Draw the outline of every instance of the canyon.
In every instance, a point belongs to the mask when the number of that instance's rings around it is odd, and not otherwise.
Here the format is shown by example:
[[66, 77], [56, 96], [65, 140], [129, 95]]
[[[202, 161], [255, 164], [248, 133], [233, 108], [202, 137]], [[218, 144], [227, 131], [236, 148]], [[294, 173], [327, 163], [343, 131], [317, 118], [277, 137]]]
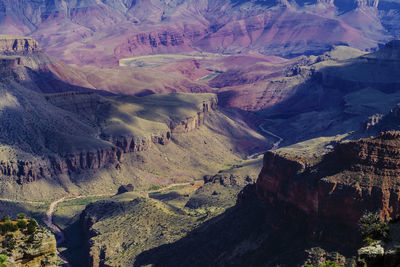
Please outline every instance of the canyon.
[[[239, 154], [251, 152], [269, 142], [244, 123], [238, 114], [229, 114], [219, 108], [217, 95], [210, 93], [191, 94], [187, 93], [161, 94], [151, 94], [140, 97], [118, 95], [91, 87], [85, 87], [85, 74], [47, 55], [33, 39], [29, 38], [6, 36], [0, 49], [4, 73], [1, 79], [1, 124], [0, 171], [4, 181], [3, 194], [15, 194], [5, 189], [8, 186], [23, 188], [34, 187], [41, 183], [50, 184], [62, 177], [84, 176], [91, 172], [102, 173], [110, 170], [124, 180], [122, 174], [136, 168], [140, 161], [134, 159], [140, 152], [152, 154], [162, 146], [168, 147], [185, 135], [196, 135], [196, 131], [204, 132], [203, 127], [215, 132], [217, 144], [216, 148], [228, 152], [233, 144], [237, 144], [235, 151]], [[47, 185], [35, 192], [50, 194]], [[71, 79], [79, 82], [83, 86], [70, 84]], [[233, 142], [224, 148], [223, 142]], [[143, 183], [151, 183], [151, 180], [142, 179]], [[208, 142], [197, 140], [204, 146]], [[127, 162], [136, 161], [133, 166]]]
[[[185, 264], [192, 262], [194, 266], [244, 264], [273, 266], [277, 265], [300, 266], [307, 262], [311, 264], [323, 264], [327, 259], [349, 266], [373, 266], [374, 262], [386, 266], [395, 266], [398, 261], [394, 247], [399, 241], [396, 235], [398, 227], [397, 221], [399, 209], [397, 172], [399, 140], [399, 132], [389, 131], [375, 137], [351, 141], [340, 142], [328, 152], [318, 157], [311, 154], [301, 153], [289, 146], [264, 154], [263, 167], [255, 184], [249, 184], [239, 193], [236, 204], [217, 217], [211, 219], [190, 232], [186, 236], [175, 242], [144, 251], [135, 258], [134, 266], [144, 266], [148, 264], [163, 265]], [[393, 234], [387, 244], [376, 242], [356, 252], [363, 244], [359, 230], [359, 219], [368, 212], [378, 212], [383, 220], [394, 220], [390, 227]], [[373, 251], [380, 246], [385, 246], [385, 255]]]
[[399, 4], [394, 1], [306, 1], [302, 0], [290, 1], [216, 1], [212, 0], [192, 1], [133, 1], [106, 1], [98, 2], [85, 0], [78, 2], [66, 0], [52, 2], [19, 0], [15, 2], [4, 0], [1, 4], [0, 29], [2, 33], [14, 35], [30, 35], [40, 42], [49, 54], [70, 63], [81, 65], [116, 66], [119, 59], [142, 55], [179, 52], [209, 52], [232, 53], [254, 51], [270, 55], [290, 56], [325, 52], [335, 45], [347, 45], [360, 49], [371, 51], [393, 38], [398, 38], [399, 26], [394, 22], [399, 11]]
[[[44, 257], [47, 265], [92, 266], [272, 266], [322, 266], [331, 263], [340, 266], [396, 266], [399, 262], [399, 238], [400, 102], [400, 4], [398, 0], [277, 0], [267, 1], [245, 0], [148, 0], [58, 1], [0, 0], [0, 214], [12, 217], [25, 213], [52, 228], [61, 239], [57, 240], [45, 229], [39, 228], [45, 247], [26, 256], [23, 246], [18, 255], [8, 255], [8, 264], [28, 260], [34, 265]], [[382, 236], [364, 234], [369, 226], [381, 232]], [[364, 225], [364, 218], [373, 218], [373, 226]]]

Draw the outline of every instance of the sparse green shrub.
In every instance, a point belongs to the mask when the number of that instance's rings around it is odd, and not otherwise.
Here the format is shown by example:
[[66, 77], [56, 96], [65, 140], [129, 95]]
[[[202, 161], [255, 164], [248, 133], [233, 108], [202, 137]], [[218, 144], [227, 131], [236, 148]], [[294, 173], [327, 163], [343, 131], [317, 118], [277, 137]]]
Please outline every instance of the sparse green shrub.
[[19, 219], [17, 222], [17, 224], [18, 228], [22, 231], [23, 230], [27, 227], [27, 222], [23, 219]]
[[16, 241], [13, 235], [11, 234], [7, 234], [9, 235], [6, 235], [2, 242], [2, 246], [5, 248], [7, 248], [7, 251], [11, 252], [15, 249], [16, 245]]
[[18, 230], [18, 226], [10, 221], [8, 221], [6, 222], [1, 225], [0, 226], [0, 230], [2, 234], [3, 235], [9, 232], [14, 232]]
[[34, 234], [36, 231], [38, 227], [38, 224], [35, 219], [31, 218], [29, 218], [27, 226], [27, 234]]
[[6, 228], [4, 224], [0, 224], [0, 235], [5, 235], [7, 233]]
[[[335, 261], [327, 260], [327, 261], [315, 267], [344, 267], [344, 265], [336, 263]], [[308, 267], [314, 267], [314, 265], [310, 264], [306, 264], [303, 266]]]
[[35, 238], [34, 234], [33, 234], [29, 235], [29, 236], [26, 242], [31, 244], [32, 243], [34, 242]]
[[25, 219], [26, 218], [26, 214], [22, 213], [19, 213], [16, 218], [19, 219]]
[[0, 254], [0, 267], [6, 267], [7, 260], [7, 256], [3, 254]]
[[326, 262], [319, 266], [320, 267], [343, 267], [344, 265], [336, 263], [335, 261], [327, 260]]
[[363, 238], [365, 239], [363, 240], [365, 245], [369, 246], [373, 245], [373, 244], [376, 240], [369, 237], [365, 237], [367, 238]]
[[9, 221], [9, 218], [5, 215], [4, 215], [1, 220], [1, 222], [5, 222]]
[[153, 191], [158, 190], [162, 188], [162, 186], [156, 185], [151, 185], [148, 190], [149, 191]]
[[360, 220], [360, 228], [362, 236], [365, 242], [370, 244], [373, 243], [373, 240], [385, 240], [388, 238], [389, 232], [389, 227], [387, 222], [382, 222], [378, 213], [366, 213]]

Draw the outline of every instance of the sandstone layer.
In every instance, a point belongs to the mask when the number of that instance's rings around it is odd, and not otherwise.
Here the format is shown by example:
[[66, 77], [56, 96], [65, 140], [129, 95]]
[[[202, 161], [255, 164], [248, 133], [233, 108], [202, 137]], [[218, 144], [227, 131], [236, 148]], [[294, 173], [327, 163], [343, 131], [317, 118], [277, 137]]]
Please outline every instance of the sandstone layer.
[[156, 3], [143, 1], [93, 1], [85, 0], [80, 2], [65, 0], [49, 5], [42, 1], [19, 0], [17, 4], [9, 0], [5, 0], [0, 3], [1, 18], [0, 29], [2, 33], [17, 35], [30, 35], [37, 39], [50, 54], [71, 63], [104, 66], [116, 65], [121, 58], [141, 55], [195, 51], [220, 52], [225, 53], [253, 51], [269, 54], [290, 56], [302, 54], [319, 53], [327, 50], [333, 45], [344, 44], [363, 49], [376, 49], [380, 43], [399, 36], [399, 29], [397, 15], [400, 8], [398, 4], [388, 0], [374, 1], [361, 0], [345, 1], [306, 1], [302, 0], [290, 1], [285, 0], [279, 1], [214, 1], [210, 0], [192, 1], [160, 1]]
[[[200, 102], [196, 108], [196, 112], [191, 111], [194, 117], [187, 117], [181, 120], [175, 120], [165, 121], [165, 123], [149, 121], [150, 125], [155, 125], [161, 128], [155, 132], [136, 132], [131, 130], [134, 124], [128, 127], [124, 124], [116, 127], [120, 127], [120, 132], [109, 132], [105, 130], [109, 122], [105, 120], [96, 125], [99, 118], [96, 112], [103, 109], [102, 105], [110, 105], [109, 99], [92, 94], [63, 93], [59, 95], [52, 95], [47, 97], [47, 101], [49, 101], [53, 104], [81, 116], [85, 122], [103, 129], [99, 136], [103, 143], [96, 148], [96, 145], [89, 150], [78, 151], [74, 152], [68, 152], [61, 150], [55, 154], [51, 154], [41, 159], [37, 159], [32, 161], [16, 160], [0, 161], [0, 175], [8, 177], [14, 177], [18, 183], [23, 183], [36, 181], [41, 178], [48, 178], [62, 174], [77, 173], [83, 170], [91, 169], [94, 170], [112, 166], [116, 166], [123, 161], [123, 154], [144, 151], [148, 150], [152, 145], [167, 145], [171, 140], [174, 135], [187, 133], [194, 131], [204, 124], [204, 119], [217, 108], [217, 99], [211, 95], [207, 100]], [[134, 116], [132, 120], [138, 120]]]
[[28, 53], [41, 51], [41, 48], [38, 43], [33, 38], [25, 37], [19, 37], [4, 35], [0, 35], [0, 53], [3, 54], [9, 55], [20, 54], [28, 54]]
[[289, 217], [295, 214], [303, 214], [309, 223], [314, 225], [318, 222], [323, 222], [332, 225], [342, 225], [351, 230], [356, 238], [359, 220], [365, 212], [380, 212], [381, 217], [386, 220], [398, 218], [400, 205], [399, 200], [399, 164], [400, 132], [386, 132], [377, 137], [341, 143], [337, 144], [333, 151], [318, 159], [292, 155], [284, 155], [272, 152], [267, 152], [264, 157], [264, 165], [257, 182], [257, 193], [260, 199], [267, 202], [276, 207], [281, 207], [288, 212]]

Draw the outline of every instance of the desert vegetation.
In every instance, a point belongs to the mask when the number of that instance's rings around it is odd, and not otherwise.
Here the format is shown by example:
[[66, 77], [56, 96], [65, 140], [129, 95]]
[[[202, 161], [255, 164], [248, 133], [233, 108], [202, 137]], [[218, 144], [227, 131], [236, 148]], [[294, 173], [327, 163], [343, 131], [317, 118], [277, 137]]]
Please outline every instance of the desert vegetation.
[[38, 229], [38, 224], [36, 220], [32, 218], [27, 218], [26, 215], [21, 213], [15, 219], [11, 220], [6, 216], [3, 216], [0, 222], [0, 237], [2, 248], [7, 250], [8, 253], [12, 253], [15, 248], [17, 244], [16, 237], [17, 235], [22, 234], [26, 237], [26, 243], [32, 243], [35, 239], [35, 235]]
[[315, 266], [311, 264], [306, 264], [303, 266], [308, 267], [344, 267], [344, 265], [343, 264], [339, 264], [334, 261], [330, 260], [328, 260], [323, 263], [317, 266]]
[[386, 222], [381, 220], [379, 213], [366, 213], [360, 220], [360, 229], [362, 237], [366, 245], [370, 245], [373, 243], [377, 240], [387, 240], [387, 239], [389, 235], [389, 224]]

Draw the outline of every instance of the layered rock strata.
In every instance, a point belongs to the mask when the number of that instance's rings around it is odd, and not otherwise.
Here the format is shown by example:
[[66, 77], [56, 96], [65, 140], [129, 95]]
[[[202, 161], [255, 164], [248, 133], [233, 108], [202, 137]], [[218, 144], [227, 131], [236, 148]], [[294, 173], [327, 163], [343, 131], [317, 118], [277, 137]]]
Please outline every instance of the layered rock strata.
[[305, 215], [308, 221], [312, 224], [323, 221], [345, 226], [357, 233], [359, 219], [367, 211], [379, 211], [382, 219], [398, 219], [400, 209], [399, 182], [400, 172], [400, 132], [386, 132], [375, 138], [365, 139], [338, 144], [333, 151], [318, 159], [287, 155], [271, 152], [265, 154], [263, 168], [257, 182], [257, 193], [260, 199], [276, 206], [284, 207], [288, 211], [288, 216], [298, 213]]
[[[101, 169], [111, 165], [115, 165], [123, 161], [123, 154], [144, 151], [148, 150], [152, 145], [166, 145], [170, 142], [173, 135], [178, 134], [182, 134], [194, 131], [199, 127], [204, 124], [204, 120], [207, 115], [217, 108], [217, 98], [215, 97], [203, 102], [195, 116], [187, 118], [177, 123], [169, 122], [166, 132], [154, 133], [150, 133], [145, 136], [124, 135], [118, 136], [100, 134], [101, 140], [109, 142], [108, 146], [88, 151], [81, 151], [70, 153], [49, 155], [41, 160], [29, 161], [20, 160], [0, 161], [0, 175], [15, 178], [17, 182], [21, 184], [36, 181], [41, 178], [49, 178], [53, 175], [68, 174], [72, 172], [78, 173], [83, 170], [92, 169]], [[79, 114], [83, 111], [93, 110], [94, 107], [101, 102], [96, 103], [85, 103], [88, 105], [82, 105], [62, 106], [66, 109]], [[91, 93], [78, 93], [74, 92], [61, 94], [64, 96], [84, 94], [82, 95], [91, 95]], [[53, 95], [46, 98], [49, 100], [53, 100], [58, 97]]]
[[28, 53], [41, 51], [41, 49], [39, 45], [34, 39], [27, 37], [17, 37], [4, 35], [0, 35], [0, 53], [3, 54], [9, 55], [20, 54], [26, 54]]

